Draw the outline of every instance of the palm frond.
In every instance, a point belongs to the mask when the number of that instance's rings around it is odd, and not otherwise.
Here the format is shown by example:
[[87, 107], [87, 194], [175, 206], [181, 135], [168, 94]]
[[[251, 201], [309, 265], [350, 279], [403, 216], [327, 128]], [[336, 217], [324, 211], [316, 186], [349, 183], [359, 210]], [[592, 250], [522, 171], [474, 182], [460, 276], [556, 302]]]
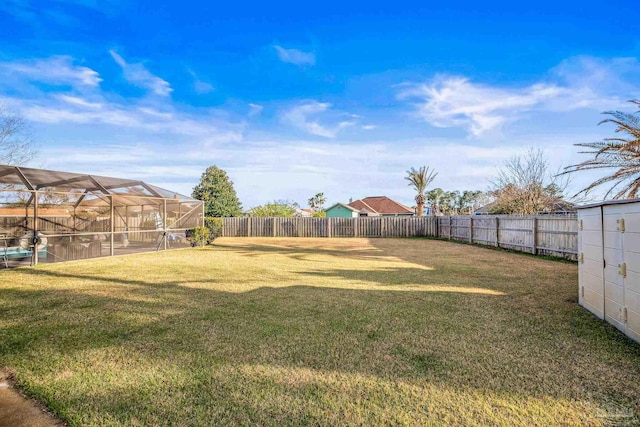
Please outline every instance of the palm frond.
[[[576, 194], [586, 194], [595, 188], [605, 184], [612, 184], [605, 194], [606, 198], [616, 191], [613, 198], [636, 197], [640, 191], [640, 111], [630, 113], [619, 111], [609, 111], [602, 113], [611, 116], [598, 124], [612, 123], [616, 126], [615, 133], [626, 133], [630, 137], [613, 137], [605, 138], [601, 141], [574, 144], [590, 150], [580, 151], [581, 154], [590, 154], [592, 158], [583, 162], [565, 167], [559, 175], [588, 170], [603, 169], [617, 169], [616, 171], [593, 182]], [[640, 106], [640, 100], [630, 100], [635, 105]]]

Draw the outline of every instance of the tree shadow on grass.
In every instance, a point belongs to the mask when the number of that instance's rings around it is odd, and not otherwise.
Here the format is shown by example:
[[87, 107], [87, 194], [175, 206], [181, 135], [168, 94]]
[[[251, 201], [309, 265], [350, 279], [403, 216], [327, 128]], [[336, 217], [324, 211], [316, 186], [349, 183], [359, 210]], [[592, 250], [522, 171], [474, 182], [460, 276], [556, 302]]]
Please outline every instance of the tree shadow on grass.
[[[341, 279], [335, 284], [366, 283], [387, 287], [410, 285], [414, 287], [424, 287], [427, 291], [429, 287], [442, 292], [483, 293], [495, 295], [503, 295], [504, 293], [488, 288], [481, 287], [486, 283], [482, 278], [457, 281], [458, 277], [452, 277], [446, 273], [435, 272], [428, 268], [410, 267], [394, 267], [380, 266], [380, 267], [356, 269], [329, 269], [301, 270], [287, 273], [293, 276], [290, 282], [297, 283], [304, 282], [306, 276], [331, 279]], [[91, 274], [74, 274], [57, 271], [29, 269], [24, 271], [31, 276], [35, 276], [39, 280], [43, 280], [47, 277], [62, 278], [95, 282], [102, 282], [108, 284], [118, 284], [142, 287], [152, 286], [169, 289], [173, 289], [177, 286], [187, 286], [191, 284], [212, 285], [225, 283], [226, 279], [206, 277], [201, 279], [191, 280], [180, 280], [152, 282], [141, 280], [127, 279], [111, 276], [103, 276]], [[254, 283], [256, 279], [243, 279], [234, 276], [233, 282], [237, 284]], [[451, 287], [450, 290], [441, 289], [445, 287]], [[287, 284], [280, 283], [279, 282], [279, 287]], [[364, 286], [361, 290], [367, 290]]]
[[[343, 239], [344, 247], [337, 244], [335, 239], [329, 240], [327, 245], [321, 237], [312, 239], [314, 245], [310, 245], [309, 239], [304, 239], [305, 243], [299, 243], [294, 239], [272, 238], [263, 238], [261, 239], [249, 239], [253, 242], [245, 244], [238, 242], [243, 240], [234, 239], [234, 243], [230, 245], [224, 242], [215, 241], [215, 249], [221, 250], [234, 251], [245, 257], [257, 257], [275, 255], [284, 255], [297, 260], [303, 260], [309, 257], [318, 255], [362, 260], [381, 259], [388, 259], [383, 250], [377, 249], [368, 244], [362, 245], [352, 245], [357, 240], [351, 239]], [[370, 239], [358, 239], [361, 241], [366, 241]]]
[[[572, 265], [555, 264], [545, 260], [525, 258], [516, 254], [502, 253], [477, 247], [429, 239], [328, 239], [274, 239], [270, 238], [250, 239], [246, 244], [243, 237], [210, 249], [228, 251], [244, 257], [264, 257], [281, 256], [302, 263], [327, 264], [333, 268], [335, 261], [353, 260], [370, 263], [361, 269], [308, 269], [309, 274], [319, 277], [332, 277], [358, 281], [367, 281], [381, 285], [442, 285], [461, 288], [473, 287], [509, 294], [526, 294], [532, 292], [526, 288], [555, 285], [552, 280], [539, 280], [545, 276], [556, 276], [558, 280], [576, 280], [575, 269]], [[558, 288], [549, 290], [552, 296]], [[342, 243], [347, 249], [339, 249]]]
[[[447, 390], [462, 390], [494, 396], [495, 403], [505, 396], [573, 401], [606, 395], [626, 403], [640, 395], [640, 386], [632, 379], [640, 377], [640, 349], [586, 313], [539, 289], [518, 299], [486, 294], [407, 289], [416, 283], [424, 288], [436, 285], [441, 270], [425, 270], [416, 266], [374, 270], [322, 269], [295, 272], [293, 280], [301, 283], [314, 278], [333, 279], [356, 286], [361, 282], [388, 287], [379, 289], [296, 286], [259, 287], [240, 293], [216, 290], [220, 278], [161, 280], [126, 279], [126, 272], [98, 276], [45, 269], [21, 270], [42, 288], [16, 286], [2, 291], [0, 314], [0, 362], [16, 372], [24, 387], [69, 419], [76, 416], [85, 424], [98, 423], [102, 412], [123, 423], [136, 419], [183, 420], [194, 417], [192, 424], [208, 423], [207, 416], [227, 422], [234, 417], [257, 424], [273, 415], [284, 423], [315, 416], [299, 405], [301, 401], [331, 412], [331, 398], [346, 399], [348, 409], [365, 405], [360, 396], [404, 382], [424, 390], [434, 385]], [[473, 287], [473, 277], [448, 275], [453, 288]], [[355, 376], [370, 379], [346, 392], [339, 384]], [[284, 402], [278, 410], [259, 405], [258, 399]], [[68, 286], [47, 288], [46, 280], [68, 279]], [[164, 410], [178, 392], [180, 402], [168, 416]], [[90, 401], [96, 418], [82, 418]], [[573, 285], [559, 284], [559, 294], [570, 293]], [[216, 415], [214, 407], [238, 405]], [[591, 373], [595, 370], [609, 375], [606, 381]], [[500, 283], [492, 285], [496, 290], [512, 285]], [[274, 386], [274, 374], [283, 385]], [[400, 293], [393, 286], [406, 287]]]

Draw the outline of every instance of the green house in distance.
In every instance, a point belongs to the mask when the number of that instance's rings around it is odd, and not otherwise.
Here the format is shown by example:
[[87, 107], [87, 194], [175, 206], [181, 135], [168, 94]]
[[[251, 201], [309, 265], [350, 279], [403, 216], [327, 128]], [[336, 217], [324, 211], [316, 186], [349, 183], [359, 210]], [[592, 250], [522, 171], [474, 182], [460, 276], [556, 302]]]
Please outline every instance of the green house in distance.
[[331, 218], [356, 218], [360, 216], [360, 214], [358, 210], [348, 205], [340, 203], [337, 203], [326, 209], [326, 217]]
[[385, 196], [372, 196], [354, 201], [350, 200], [349, 204], [337, 203], [333, 205], [326, 210], [326, 217], [332, 218], [381, 217], [406, 217], [415, 215], [414, 209], [397, 202]]

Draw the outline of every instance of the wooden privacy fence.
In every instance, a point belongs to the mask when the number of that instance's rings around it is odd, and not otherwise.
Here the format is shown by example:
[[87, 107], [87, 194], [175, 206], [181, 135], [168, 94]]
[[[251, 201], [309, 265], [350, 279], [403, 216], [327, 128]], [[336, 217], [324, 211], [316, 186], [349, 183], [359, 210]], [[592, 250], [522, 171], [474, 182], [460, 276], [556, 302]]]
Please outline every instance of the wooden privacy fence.
[[385, 217], [333, 218], [287, 218], [243, 217], [241, 218], [223, 218], [223, 236], [234, 237], [394, 237], [437, 236], [437, 217]]
[[578, 224], [576, 216], [568, 215], [544, 215], [528, 216], [510, 215], [488, 216], [455, 216], [438, 218], [438, 237], [503, 248], [540, 255], [559, 257], [575, 260], [577, 259], [577, 244]]
[[222, 235], [230, 237], [406, 237], [436, 237], [504, 248], [528, 253], [576, 259], [577, 255], [577, 221], [575, 216], [566, 215], [503, 216], [397, 217], [322, 218], [268, 218], [258, 217], [224, 218]]

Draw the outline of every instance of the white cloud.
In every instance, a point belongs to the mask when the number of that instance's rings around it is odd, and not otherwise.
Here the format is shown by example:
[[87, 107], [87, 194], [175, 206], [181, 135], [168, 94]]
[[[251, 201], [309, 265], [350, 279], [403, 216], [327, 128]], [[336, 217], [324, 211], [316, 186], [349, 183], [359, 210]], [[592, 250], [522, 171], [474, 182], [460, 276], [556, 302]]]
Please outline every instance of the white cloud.
[[531, 111], [566, 112], [582, 108], [589, 108], [601, 111], [620, 107], [627, 98], [620, 97], [620, 93], [627, 93], [629, 97], [640, 94], [640, 87], [624, 77], [640, 73], [640, 65], [636, 58], [617, 58], [607, 61], [589, 57], [575, 57], [564, 61], [539, 82], [528, 86], [489, 85], [473, 82], [467, 78], [459, 76], [437, 76], [427, 83], [413, 83], [402, 85], [398, 95], [399, 100], [409, 99], [413, 101], [419, 117], [437, 127], [462, 127], [477, 136], [520, 118], [523, 113]]
[[13, 75], [14, 78], [40, 82], [56, 85], [68, 85], [74, 87], [97, 87], [102, 80], [99, 76], [99, 73], [87, 67], [83, 66], [75, 65], [73, 59], [68, 56], [54, 56], [49, 58], [0, 63], [0, 70], [7, 75]]
[[289, 63], [300, 66], [311, 66], [315, 65], [316, 61], [315, 52], [306, 52], [296, 49], [290, 49], [284, 48], [278, 45], [275, 45], [274, 48], [276, 51], [279, 58], [282, 62]]
[[207, 94], [215, 90], [215, 87], [211, 84], [200, 79], [194, 71], [190, 69], [188, 69], [189, 74], [193, 77], [194, 81], [194, 91], [198, 94], [202, 95]]
[[[98, 85], [101, 80], [96, 72], [85, 67], [75, 66], [71, 57], [53, 57], [53, 58], [28, 61], [17, 61], [0, 63], [0, 72], [3, 68], [15, 71], [10, 79], [0, 79], [0, 93], [16, 93], [10, 96], [0, 96], [0, 101], [8, 107], [17, 111], [36, 124], [55, 125], [59, 128], [66, 126], [78, 132], [100, 125], [142, 134], [151, 134], [157, 137], [173, 136], [182, 137], [191, 137], [208, 144], [223, 142], [237, 142], [242, 140], [245, 125], [243, 121], [231, 122], [228, 113], [212, 109], [202, 109], [186, 112], [164, 99], [151, 98], [133, 99], [124, 99], [115, 94], [103, 92]], [[42, 88], [31, 83], [40, 81], [55, 82], [68, 87]], [[117, 53], [111, 52], [114, 57], [126, 71], [130, 67]], [[92, 90], [87, 90], [84, 86], [90, 86]]]
[[217, 117], [213, 114], [188, 114], [179, 112], [168, 106], [161, 110], [147, 106], [139, 106], [131, 101], [124, 103], [110, 102], [96, 95], [92, 101], [77, 96], [61, 95], [55, 95], [50, 97], [44, 96], [36, 100], [26, 100], [8, 99], [6, 103], [12, 108], [17, 110], [28, 119], [36, 123], [55, 124], [75, 124], [80, 125], [93, 124], [104, 124], [139, 131], [165, 135], [177, 135], [197, 137], [205, 141], [215, 142], [226, 141], [242, 141], [243, 123], [233, 124]]
[[197, 94], [207, 94], [215, 90], [214, 86], [209, 83], [200, 80], [196, 80], [194, 83], [194, 89]]
[[307, 101], [290, 109], [283, 114], [282, 119], [286, 122], [297, 128], [305, 131], [314, 135], [322, 136], [328, 138], [335, 138], [340, 131], [348, 127], [355, 125], [355, 121], [341, 121], [333, 125], [323, 125], [318, 121], [317, 116], [322, 113], [327, 112], [332, 104], [319, 102], [313, 101]]
[[470, 132], [476, 136], [500, 126], [510, 118], [519, 113], [525, 111], [546, 100], [557, 96], [563, 91], [558, 86], [538, 84], [520, 89], [512, 89], [476, 84], [463, 77], [451, 77], [439, 76], [429, 83], [413, 84], [406, 87], [399, 94], [400, 99], [421, 99], [416, 105], [418, 115], [433, 125], [439, 127], [452, 127], [459, 126], [467, 128]]
[[132, 84], [139, 87], [150, 90], [154, 93], [161, 96], [168, 96], [173, 90], [168, 82], [156, 76], [146, 69], [144, 65], [140, 63], [132, 64], [127, 63], [115, 50], [110, 50], [109, 53], [117, 64], [122, 68], [125, 79]]
[[248, 115], [251, 117], [256, 116], [261, 114], [264, 108], [262, 105], [255, 104], [253, 103], [249, 103], [248, 105], [250, 109]]
[[77, 96], [64, 95], [59, 95], [54, 96], [63, 102], [74, 105], [88, 108], [93, 109], [98, 109], [103, 107], [103, 103], [90, 102], [82, 98]]

